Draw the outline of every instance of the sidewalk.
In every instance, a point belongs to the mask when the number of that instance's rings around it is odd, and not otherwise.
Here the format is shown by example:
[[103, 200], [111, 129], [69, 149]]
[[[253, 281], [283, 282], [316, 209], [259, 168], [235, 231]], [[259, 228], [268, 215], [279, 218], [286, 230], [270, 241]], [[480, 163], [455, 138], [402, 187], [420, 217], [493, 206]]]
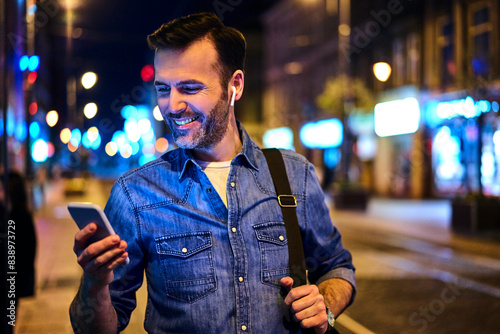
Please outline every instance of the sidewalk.
[[[95, 180], [91, 180], [86, 194], [82, 196], [65, 196], [64, 191], [64, 185], [63, 181], [51, 184], [47, 188], [46, 192], [45, 205], [35, 213], [35, 220], [38, 242], [36, 265], [36, 291], [35, 296], [21, 300], [17, 313], [15, 334], [56, 334], [73, 333], [69, 318], [69, 306], [78, 289], [82, 272], [76, 261], [76, 257], [73, 251], [73, 238], [78, 229], [67, 210], [67, 203], [74, 201], [90, 201], [104, 207], [109, 195], [112, 183]], [[146, 298], [145, 285], [138, 294], [138, 306], [132, 317], [130, 325], [124, 333], [144, 333], [143, 325]]]
[[[73, 238], [78, 229], [69, 214], [66, 208], [68, 202], [82, 200], [78, 198], [65, 197], [63, 180], [48, 186], [46, 192], [45, 205], [35, 213], [35, 222], [38, 242], [36, 262], [36, 291], [34, 297], [22, 299], [19, 304], [15, 331], [17, 334], [52, 333], [73, 333], [70, 325], [68, 312], [71, 301], [77, 291], [81, 275], [81, 270], [77, 263], [73, 250]], [[96, 204], [104, 205], [108, 194], [100, 193], [99, 188], [92, 186], [89, 190], [89, 195]]]

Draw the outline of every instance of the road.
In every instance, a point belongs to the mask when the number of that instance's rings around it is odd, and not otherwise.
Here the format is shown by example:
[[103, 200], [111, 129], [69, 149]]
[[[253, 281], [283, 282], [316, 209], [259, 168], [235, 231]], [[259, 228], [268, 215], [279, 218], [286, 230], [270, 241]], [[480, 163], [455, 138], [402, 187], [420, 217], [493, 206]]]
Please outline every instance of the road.
[[418, 333], [500, 333], [500, 244], [496, 241], [454, 235], [448, 230], [449, 208], [443, 201], [398, 201], [381, 199], [372, 201], [366, 214], [341, 211], [331, 213], [342, 234], [345, 247], [352, 251], [354, 264], [357, 268], [358, 294], [356, 301], [338, 320], [339, 324], [352, 329], [340, 332], [401, 334]]
[[[388, 200], [375, 198], [371, 200], [367, 212], [331, 210], [332, 218], [342, 234], [344, 246], [352, 252], [358, 280], [358, 291], [356, 301], [337, 321], [338, 332], [349, 334], [390, 333], [402, 334], [425, 333], [500, 333], [500, 239], [453, 235], [448, 229], [449, 211], [447, 203], [443, 201]], [[64, 196], [62, 183], [52, 184], [47, 193], [46, 204], [35, 216], [39, 243], [37, 259], [37, 292], [35, 297], [22, 300], [17, 312], [16, 334], [49, 333], [73, 333], [69, 324], [68, 307], [78, 287], [81, 271], [75, 260], [72, 250], [74, 233], [78, 230], [65, 209], [69, 201], [91, 201], [104, 207], [112, 183], [92, 180], [85, 195]], [[138, 307], [125, 333], [145, 333], [142, 326], [145, 310], [146, 294], [144, 286], [138, 293]]]

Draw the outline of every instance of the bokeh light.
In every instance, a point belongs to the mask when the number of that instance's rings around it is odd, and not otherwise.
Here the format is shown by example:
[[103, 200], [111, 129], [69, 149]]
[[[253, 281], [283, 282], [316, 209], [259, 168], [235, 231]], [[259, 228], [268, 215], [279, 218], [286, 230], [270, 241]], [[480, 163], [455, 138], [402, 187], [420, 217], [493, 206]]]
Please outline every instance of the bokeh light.
[[78, 148], [78, 146], [73, 145], [71, 142], [71, 140], [68, 144], [68, 148], [70, 152], [76, 152], [76, 151]]
[[48, 148], [48, 156], [49, 158], [53, 156], [55, 152], [55, 148], [52, 142], [48, 142], [47, 144]]
[[42, 139], [38, 139], [32, 146], [32, 153], [31, 151], [32, 159], [36, 162], [44, 162], [47, 160], [49, 153], [49, 148], [46, 142]]
[[132, 154], [133, 149], [132, 148], [130, 144], [126, 144], [122, 146], [121, 146], [119, 150], [120, 151], [120, 155], [124, 158], [129, 159]]
[[97, 127], [93, 126], [94, 127], [89, 128], [87, 132], [87, 135], [90, 141], [92, 142], [96, 140], [99, 136], [99, 129], [98, 131]]
[[36, 71], [34, 72], [30, 72], [28, 76], [28, 80], [27, 78], [29, 84], [33, 84], [36, 81], [37, 77], [37, 73]]
[[46, 116], [46, 120], [47, 124], [51, 127], [53, 127], [57, 124], [59, 116], [58, 117], [58, 113], [56, 110], [52, 110], [48, 112]]
[[160, 106], [156, 106], [153, 110], [153, 117], [156, 118], [154, 119], [158, 121], [162, 121], [164, 120], [160, 110], [159, 107]]
[[161, 137], [157, 139], [155, 144], [155, 148], [158, 152], [163, 153], [166, 151], [167, 151], [169, 144], [167, 139], [163, 137]]
[[62, 143], [66, 144], [70, 141], [71, 137], [71, 130], [68, 128], [64, 128], [60, 133], [60, 139]]
[[146, 133], [150, 130], [151, 126], [151, 122], [146, 118], [144, 118], [139, 120], [137, 126], [138, 124], [139, 131], [141, 134], [145, 134]]
[[88, 119], [92, 119], [97, 113], [97, 111], [98, 109], [96, 104], [92, 102], [87, 104], [86, 104], [84, 108], [84, 114]]
[[28, 108], [30, 115], [35, 115], [38, 110], [38, 107], [37, 102], [32, 102], [29, 106]]
[[113, 156], [117, 153], [118, 147], [116, 143], [114, 142], [108, 142], [105, 147], [105, 151], [109, 156]]
[[93, 72], [87, 72], [82, 76], [81, 81], [82, 85], [85, 89], [89, 89], [93, 87], [97, 81], [97, 75]]
[[40, 57], [36, 55], [32, 55], [29, 59], [28, 70], [32, 72], [37, 70], [39, 68], [40, 62]]
[[29, 57], [27, 55], [23, 55], [19, 60], [19, 67], [21, 71], [24, 71], [28, 69], [29, 63]]
[[70, 144], [75, 147], [78, 148], [79, 144], [80, 145], [82, 137], [81, 131], [78, 129], [74, 129], [71, 131], [71, 135], [70, 142], [67, 144]]
[[382, 62], [378, 62], [373, 65], [373, 71], [375, 76], [378, 80], [382, 82], [386, 82], [389, 78], [391, 74], [391, 67], [388, 63]]
[[149, 64], [148, 64], [144, 66], [143, 67], [141, 70], [141, 76], [142, 80], [147, 82], [153, 80], [154, 76], [154, 69], [153, 65]]
[[34, 139], [35, 139], [39, 136], [40, 132], [40, 126], [38, 122], [36, 121], [35, 121], [31, 123], [29, 129], [30, 137]]
[[125, 119], [133, 118], [137, 117], [137, 109], [135, 106], [129, 105], [127, 105], [123, 107], [120, 112], [121, 116]]

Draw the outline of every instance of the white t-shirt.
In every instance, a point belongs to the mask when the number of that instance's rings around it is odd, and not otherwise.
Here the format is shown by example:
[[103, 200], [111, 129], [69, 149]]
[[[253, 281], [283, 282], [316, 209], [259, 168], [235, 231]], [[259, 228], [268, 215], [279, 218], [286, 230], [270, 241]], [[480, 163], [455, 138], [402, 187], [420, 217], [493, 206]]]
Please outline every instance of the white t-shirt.
[[230, 170], [231, 161], [217, 162], [210, 162], [206, 161], [196, 160], [198, 164], [204, 171], [207, 176], [216, 190], [226, 207], [228, 206], [227, 201], [227, 193], [226, 189], [227, 185], [227, 181]]

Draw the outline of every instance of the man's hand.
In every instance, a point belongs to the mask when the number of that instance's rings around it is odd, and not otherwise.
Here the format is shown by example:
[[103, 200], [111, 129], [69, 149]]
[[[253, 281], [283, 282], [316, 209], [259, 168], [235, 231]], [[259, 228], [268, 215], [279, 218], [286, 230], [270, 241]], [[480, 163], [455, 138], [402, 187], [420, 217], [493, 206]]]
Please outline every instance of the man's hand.
[[283, 277], [280, 282], [283, 287], [289, 290], [289, 291], [284, 301], [289, 308], [295, 320], [300, 323], [303, 328], [314, 328], [316, 334], [321, 334], [325, 333], [328, 327], [326, 308], [323, 297], [319, 292], [317, 285], [305, 285], [293, 288], [293, 279], [290, 277]]
[[77, 256], [77, 261], [84, 270], [84, 277], [89, 287], [97, 288], [101, 288], [109, 284], [113, 281], [113, 269], [124, 262], [129, 254], [125, 251], [128, 244], [117, 235], [112, 235], [92, 244], [88, 245], [88, 239], [97, 232], [97, 224], [91, 223], [81, 230], [77, 232], [75, 236], [74, 251]]

